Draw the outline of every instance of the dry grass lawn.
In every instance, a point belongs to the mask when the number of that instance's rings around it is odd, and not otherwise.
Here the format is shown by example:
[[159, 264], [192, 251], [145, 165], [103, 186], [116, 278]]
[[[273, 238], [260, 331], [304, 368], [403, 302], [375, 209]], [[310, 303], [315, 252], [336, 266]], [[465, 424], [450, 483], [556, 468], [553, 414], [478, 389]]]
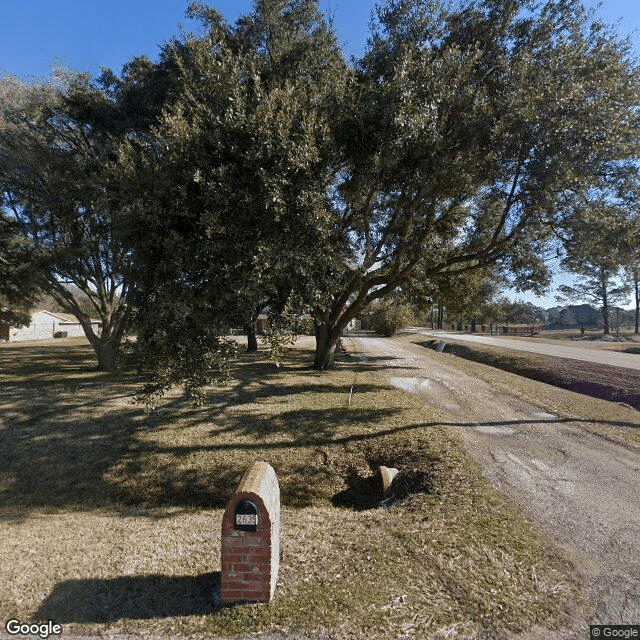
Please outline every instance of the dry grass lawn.
[[[344, 359], [334, 372], [322, 374], [307, 368], [312, 354], [303, 348], [291, 350], [279, 370], [261, 355], [239, 359], [231, 385], [209, 391], [204, 407], [193, 407], [174, 394], [151, 415], [130, 401], [137, 382], [127, 375], [95, 372], [90, 348], [81, 339], [0, 346], [0, 614], [25, 621], [54, 619], [67, 635], [119, 631], [144, 635], [241, 634], [265, 630], [323, 630], [337, 638], [502, 638], [538, 623], [559, 623], [578, 599], [569, 570], [533, 532], [515, 509], [487, 486], [451, 431], [439, 425], [447, 416], [432, 413], [411, 396], [391, 388], [367, 365]], [[270, 462], [278, 474], [283, 500], [283, 557], [275, 601], [269, 605], [219, 606], [220, 530], [223, 508], [245, 468], [258, 458]], [[382, 511], [370, 496], [366, 478], [379, 463], [399, 468], [401, 504]]]
[[619, 351], [630, 353], [640, 353], [640, 336], [633, 333], [632, 327], [622, 327], [619, 333], [613, 327], [608, 337], [604, 337], [602, 329], [587, 329], [583, 335], [578, 329], [550, 330], [543, 330], [528, 340], [540, 341], [553, 344], [559, 340], [569, 344], [586, 348]]

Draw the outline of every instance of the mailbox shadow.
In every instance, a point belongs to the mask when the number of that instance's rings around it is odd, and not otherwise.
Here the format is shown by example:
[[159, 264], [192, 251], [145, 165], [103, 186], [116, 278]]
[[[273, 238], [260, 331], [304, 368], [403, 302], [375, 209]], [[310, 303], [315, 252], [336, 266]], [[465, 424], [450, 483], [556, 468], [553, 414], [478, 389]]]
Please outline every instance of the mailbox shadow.
[[170, 576], [160, 575], [124, 576], [111, 579], [80, 579], [63, 581], [57, 584], [51, 593], [42, 603], [36, 614], [36, 620], [52, 619], [61, 624], [70, 623], [107, 623], [122, 619], [145, 619], [207, 614], [220, 607], [220, 571], [196, 576]]

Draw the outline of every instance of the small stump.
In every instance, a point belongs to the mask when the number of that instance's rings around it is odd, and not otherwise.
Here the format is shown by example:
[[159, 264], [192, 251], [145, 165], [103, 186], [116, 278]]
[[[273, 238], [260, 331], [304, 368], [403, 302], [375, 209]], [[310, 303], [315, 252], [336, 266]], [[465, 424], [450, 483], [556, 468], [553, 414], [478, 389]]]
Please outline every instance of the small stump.
[[221, 573], [221, 598], [224, 603], [246, 602], [269, 602], [274, 594], [279, 567], [280, 517], [280, 491], [275, 471], [267, 462], [255, 462], [244, 474], [225, 510], [222, 526]]
[[389, 491], [394, 479], [398, 473], [398, 469], [394, 468], [389, 468], [385, 466], [379, 466], [376, 475], [381, 496], [381, 501], [389, 497]]

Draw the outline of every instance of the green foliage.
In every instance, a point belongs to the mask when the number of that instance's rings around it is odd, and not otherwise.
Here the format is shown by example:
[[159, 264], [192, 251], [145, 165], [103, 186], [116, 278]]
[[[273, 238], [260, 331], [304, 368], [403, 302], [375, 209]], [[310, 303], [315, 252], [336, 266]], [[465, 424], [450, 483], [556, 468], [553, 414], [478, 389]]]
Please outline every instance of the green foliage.
[[629, 60], [628, 43], [620, 42], [610, 30], [589, 18], [578, 3], [569, 0], [536, 5], [527, 2], [489, 1], [446, 6], [438, 2], [392, 0], [378, 6], [378, 16], [366, 53], [356, 64], [339, 139], [343, 150], [344, 168], [339, 177], [336, 221], [350, 242], [349, 265], [338, 278], [332, 304], [317, 313], [331, 335], [337, 335], [347, 321], [373, 300], [383, 298], [415, 279], [431, 288], [440, 276], [452, 277], [496, 264], [520, 289], [544, 287], [548, 282], [544, 253], [566, 194], [603, 188], [632, 171], [637, 153], [638, 70]]
[[626, 304], [630, 286], [619, 281], [620, 270], [625, 261], [625, 239], [629, 232], [629, 222], [626, 218], [626, 210], [613, 200], [600, 198], [570, 203], [576, 208], [565, 224], [565, 247], [566, 255], [562, 265], [578, 277], [574, 285], [561, 285], [559, 289], [564, 298], [569, 300], [593, 302], [600, 308], [604, 333], [609, 334], [609, 320], [610, 308], [616, 304]]
[[[189, 11], [202, 22], [203, 34], [174, 40], [164, 48], [158, 65], [142, 74], [149, 87], [169, 86], [161, 112], [149, 113], [149, 137], [143, 135], [121, 148], [122, 183], [132, 185], [126, 194], [131, 214], [125, 237], [133, 249], [137, 292], [132, 305], [140, 331], [135, 348], [144, 362], [151, 361], [143, 353], [151, 349], [159, 364], [165, 349], [167, 366], [183, 371], [174, 358], [184, 334], [177, 332], [163, 345], [146, 339], [163, 330], [164, 314], [156, 314], [153, 309], [161, 296], [168, 310], [173, 304], [178, 312], [186, 307], [203, 319], [207, 314], [222, 327], [248, 324], [256, 308], [268, 301], [271, 321], [267, 337], [276, 360], [280, 357], [292, 316], [301, 314], [316, 299], [329, 295], [333, 265], [340, 255], [341, 241], [331, 223], [328, 194], [333, 172], [333, 113], [343, 86], [344, 64], [333, 35], [312, 1], [266, 1], [257, 4], [254, 12], [242, 17], [231, 27], [215, 11], [193, 4]], [[129, 81], [124, 78], [118, 91], [128, 92]]]
[[435, 306], [440, 306], [446, 308], [449, 317], [458, 319], [467, 318], [484, 317], [496, 298], [504, 283], [504, 278], [494, 269], [485, 268], [450, 274], [444, 273], [436, 278], [430, 278], [415, 276], [402, 290], [403, 296], [418, 313], [429, 311]]
[[385, 336], [393, 336], [401, 329], [415, 324], [415, 316], [413, 310], [406, 304], [392, 300], [385, 300], [374, 303], [371, 307], [371, 325], [374, 331]]
[[312, 318], [308, 315], [304, 315], [295, 319], [295, 330], [298, 335], [305, 335], [310, 336], [314, 335], [314, 323]]
[[21, 326], [28, 325], [30, 321], [30, 310], [35, 303], [38, 295], [38, 283], [34, 275], [28, 260], [24, 259], [24, 241], [16, 232], [12, 225], [5, 219], [0, 216], [0, 324], [7, 324], [13, 326]]
[[141, 326], [138, 340], [144, 340], [145, 349], [137, 348], [137, 342], [126, 343], [123, 347], [123, 358], [126, 365], [146, 375], [146, 381], [138, 392], [137, 399], [149, 410], [153, 410], [168, 389], [179, 385], [184, 387], [185, 397], [199, 405], [203, 399], [202, 388], [210, 384], [221, 384], [229, 380], [231, 362], [238, 355], [239, 349], [237, 342], [223, 336], [227, 333], [227, 328], [212, 321], [211, 315], [203, 314], [199, 310], [187, 309], [178, 314], [172, 305], [158, 305], [154, 311], [158, 316]]
[[297, 318], [295, 313], [290, 308], [286, 308], [279, 313], [270, 312], [264, 334], [265, 340], [269, 347], [269, 352], [271, 360], [279, 367], [285, 351], [286, 347], [293, 345], [297, 336], [296, 323]]
[[[448, 7], [438, 2], [392, 0], [380, 5], [364, 57], [346, 66], [330, 30], [313, 0], [264, 0], [232, 27], [215, 11], [194, 3], [189, 11], [202, 22], [204, 34], [176, 40], [164, 48], [160, 65], [134, 65], [153, 95], [164, 95], [162, 109], [150, 109], [150, 135], [122, 150], [137, 192], [132, 199], [134, 248], [144, 300], [155, 301], [154, 292], [170, 292], [177, 306], [202, 304], [228, 323], [243, 323], [258, 301], [268, 299], [275, 313], [310, 310], [317, 326], [316, 368], [328, 368], [333, 346], [347, 323], [369, 305], [402, 289], [427, 298], [445, 282], [465, 295], [446, 301], [453, 308], [492, 298], [492, 282], [468, 274], [491, 270], [515, 288], [539, 291], [548, 286], [547, 249], [572, 197], [610, 188], [631, 176], [637, 151], [638, 70], [629, 60], [629, 48], [610, 29], [596, 22], [573, 0], [540, 4], [494, 0]], [[137, 304], [139, 322], [149, 322], [144, 304]], [[135, 84], [123, 78], [122, 91]]]
[[[40, 292], [50, 295], [61, 308], [75, 315], [96, 351], [100, 368], [111, 368], [116, 362], [118, 348], [127, 327], [126, 299], [129, 285], [125, 277], [128, 249], [116, 240], [115, 226], [119, 223], [114, 206], [114, 185], [109, 182], [108, 166], [122, 128], [121, 114], [105, 93], [91, 84], [85, 75], [60, 71], [47, 83], [25, 84], [9, 76], [0, 80], [0, 93], [4, 98], [0, 112], [0, 215], [16, 236], [21, 238], [20, 254], [14, 253], [12, 265], [21, 265], [31, 272], [31, 281]], [[102, 328], [100, 336], [95, 334], [89, 320], [92, 315], [100, 317]], [[81, 297], [86, 304], [74, 294], [73, 290], [81, 292]]]
[[[81, 77], [65, 76], [56, 84], [26, 89], [14, 81], [5, 81], [0, 89], [19, 118], [3, 116], [0, 127], [3, 192], [16, 220], [27, 214], [38, 221], [37, 255], [55, 276], [47, 281], [63, 302], [74, 305], [58, 286], [62, 280], [76, 283], [103, 312], [116, 300], [102, 297], [100, 283], [126, 287], [126, 312], [112, 312], [136, 323], [139, 338], [132, 348], [143, 371], [157, 372], [156, 385], [183, 381], [190, 389], [218, 378], [229, 355], [220, 337], [231, 326], [245, 325], [267, 299], [274, 319], [269, 337], [277, 357], [291, 317], [310, 312], [317, 330], [316, 368], [327, 369], [335, 343], [348, 322], [372, 303], [404, 292], [409, 299], [447, 297], [446, 306], [486, 313], [479, 302], [492, 300], [497, 279], [521, 290], [542, 291], [550, 282], [545, 260], [556, 235], [571, 239], [579, 203], [616, 201], [627, 196], [636, 174], [640, 73], [627, 44], [588, 14], [576, 0], [533, 3], [526, 0], [487, 0], [447, 4], [438, 0], [388, 0], [378, 6], [365, 55], [347, 65], [316, 0], [261, 0], [232, 26], [215, 10], [194, 2], [188, 14], [200, 20], [201, 30], [166, 43], [156, 64], [140, 56], [126, 65], [120, 77], [106, 70], [94, 85]], [[87, 261], [106, 272], [106, 280], [86, 269]], [[25, 174], [47, 189], [26, 189]]]
[[532, 304], [519, 300], [511, 301], [503, 298], [498, 303], [498, 308], [497, 313], [498, 319], [510, 324], [529, 324], [531, 325], [543, 323], [544, 318], [539, 309]]

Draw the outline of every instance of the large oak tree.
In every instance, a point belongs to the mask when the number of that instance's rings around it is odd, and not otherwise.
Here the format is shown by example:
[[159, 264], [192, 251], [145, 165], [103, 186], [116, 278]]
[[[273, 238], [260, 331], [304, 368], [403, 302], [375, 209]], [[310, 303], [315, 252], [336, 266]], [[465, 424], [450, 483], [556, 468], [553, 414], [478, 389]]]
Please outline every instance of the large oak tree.
[[629, 47], [602, 24], [590, 20], [579, 3], [569, 0], [541, 5], [515, 0], [490, 0], [466, 3], [449, 11], [440, 3], [393, 0], [382, 5], [366, 54], [356, 63], [340, 138], [344, 164], [337, 182], [333, 212], [335, 223], [350, 245], [350, 265], [339, 274], [330, 299], [314, 310], [320, 326], [314, 366], [321, 369], [328, 365], [330, 351], [347, 322], [375, 299], [387, 296], [418, 273], [427, 280], [496, 264], [523, 280], [543, 269], [539, 259], [557, 221], [555, 213], [566, 194], [601, 188], [633, 168], [632, 161], [637, 156], [638, 68], [629, 58]]
[[[401, 288], [415, 288], [493, 266], [523, 289], [544, 282], [543, 251], [566, 221], [566, 202], [594, 192], [606, 192], [636, 171], [640, 74], [626, 43], [586, 13], [577, 0], [537, 4], [526, 0], [482, 0], [446, 5], [436, 0], [388, 0], [380, 5], [364, 56], [347, 65], [316, 0], [256, 0], [253, 11], [230, 26], [217, 11], [195, 3], [189, 13], [201, 19], [202, 31], [169, 41], [156, 64], [141, 58], [131, 61], [122, 77], [103, 76], [104, 109], [51, 109], [36, 132], [48, 140], [43, 162], [31, 163], [16, 150], [6, 201], [17, 219], [34, 211], [47, 222], [33, 239], [83, 251], [94, 271], [81, 278], [88, 291], [100, 290], [100, 274], [114, 274], [114, 285], [122, 287], [104, 252], [95, 254], [79, 238], [112, 237], [125, 252], [131, 296], [127, 307], [137, 321], [139, 363], [156, 374], [156, 391], [180, 379], [200, 387], [222, 370], [232, 350], [222, 337], [229, 326], [247, 324], [262, 300], [269, 299], [273, 324], [284, 326], [288, 314], [309, 310], [316, 323], [315, 368], [328, 368], [335, 343], [347, 323], [375, 300], [392, 296]], [[56, 184], [56, 192], [36, 188], [50, 167], [74, 178]], [[55, 291], [63, 278], [72, 279], [71, 267], [49, 281]], [[123, 122], [115, 130], [108, 106], [115, 104]], [[98, 98], [89, 85], [79, 96]]]
[[345, 256], [346, 241], [335, 227], [330, 196], [338, 169], [334, 133], [348, 71], [332, 34], [313, 1], [260, 0], [252, 12], [230, 25], [216, 12], [196, 3], [190, 7], [190, 15], [201, 20], [202, 33], [174, 39], [163, 48], [160, 60], [141, 74], [139, 84], [151, 91], [161, 86], [162, 108], [149, 115], [149, 134], [129, 139], [121, 150], [123, 192], [133, 216], [125, 234], [133, 250], [136, 294], [132, 300], [138, 326], [135, 359], [141, 367], [156, 372], [148, 392], [159, 392], [173, 382], [181, 381], [194, 389], [223, 369], [233, 346], [222, 337], [228, 328], [251, 323], [258, 308], [268, 300], [271, 324], [286, 325], [285, 317], [304, 310], [329, 293], [335, 281], [336, 266]]
[[[0, 85], [2, 108], [0, 115], [0, 213], [3, 223], [20, 242], [14, 248], [11, 263], [14, 272], [19, 266], [29, 273], [31, 286], [53, 297], [58, 304], [77, 318], [96, 353], [99, 369], [110, 370], [117, 364], [119, 348], [128, 325], [127, 299], [130, 287], [126, 277], [129, 250], [120, 241], [115, 229], [123, 223], [113, 197], [118, 188], [109, 182], [107, 167], [122, 132], [123, 117], [104, 90], [81, 74], [61, 72], [47, 82], [27, 84], [6, 76]], [[91, 302], [91, 315], [74, 294], [69, 284], [74, 285]], [[100, 319], [101, 331], [94, 331], [90, 315]]]
[[[147, 323], [150, 338], [161, 332], [172, 353], [204, 354], [219, 347], [219, 333], [239, 309], [251, 315], [265, 292], [273, 302], [272, 315], [284, 309], [309, 309], [316, 323], [315, 368], [328, 368], [336, 341], [347, 323], [375, 300], [391, 296], [403, 287], [431, 287], [434, 283], [493, 266], [522, 290], [545, 282], [544, 251], [566, 221], [566, 200], [596, 191], [605, 192], [636, 171], [639, 73], [627, 44], [572, 0], [538, 4], [522, 0], [482, 0], [447, 6], [436, 1], [390, 0], [380, 5], [365, 55], [348, 65], [343, 60], [331, 30], [313, 0], [259, 0], [252, 13], [229, 26], [219, 14], [198, 4], [191, 9], [205, 24], [205, 34], [172, 41], [151, 76], [172, 87], [142, 160], [131, 161], [137, 176], [148, 173], [148, 186], [140, 193], [139, 240], [133, 241], [146, 297], [140, 307], [150, 312], [160, 304], [165, 311], [154, 314], [161, 322]], [[199, 326], [207, 315], [220, 321], [207, 343]], [[173, 309], [179, 309], [180, 323], [170, 332]], [[152, 341], [154, 359], [163, 345]]]

